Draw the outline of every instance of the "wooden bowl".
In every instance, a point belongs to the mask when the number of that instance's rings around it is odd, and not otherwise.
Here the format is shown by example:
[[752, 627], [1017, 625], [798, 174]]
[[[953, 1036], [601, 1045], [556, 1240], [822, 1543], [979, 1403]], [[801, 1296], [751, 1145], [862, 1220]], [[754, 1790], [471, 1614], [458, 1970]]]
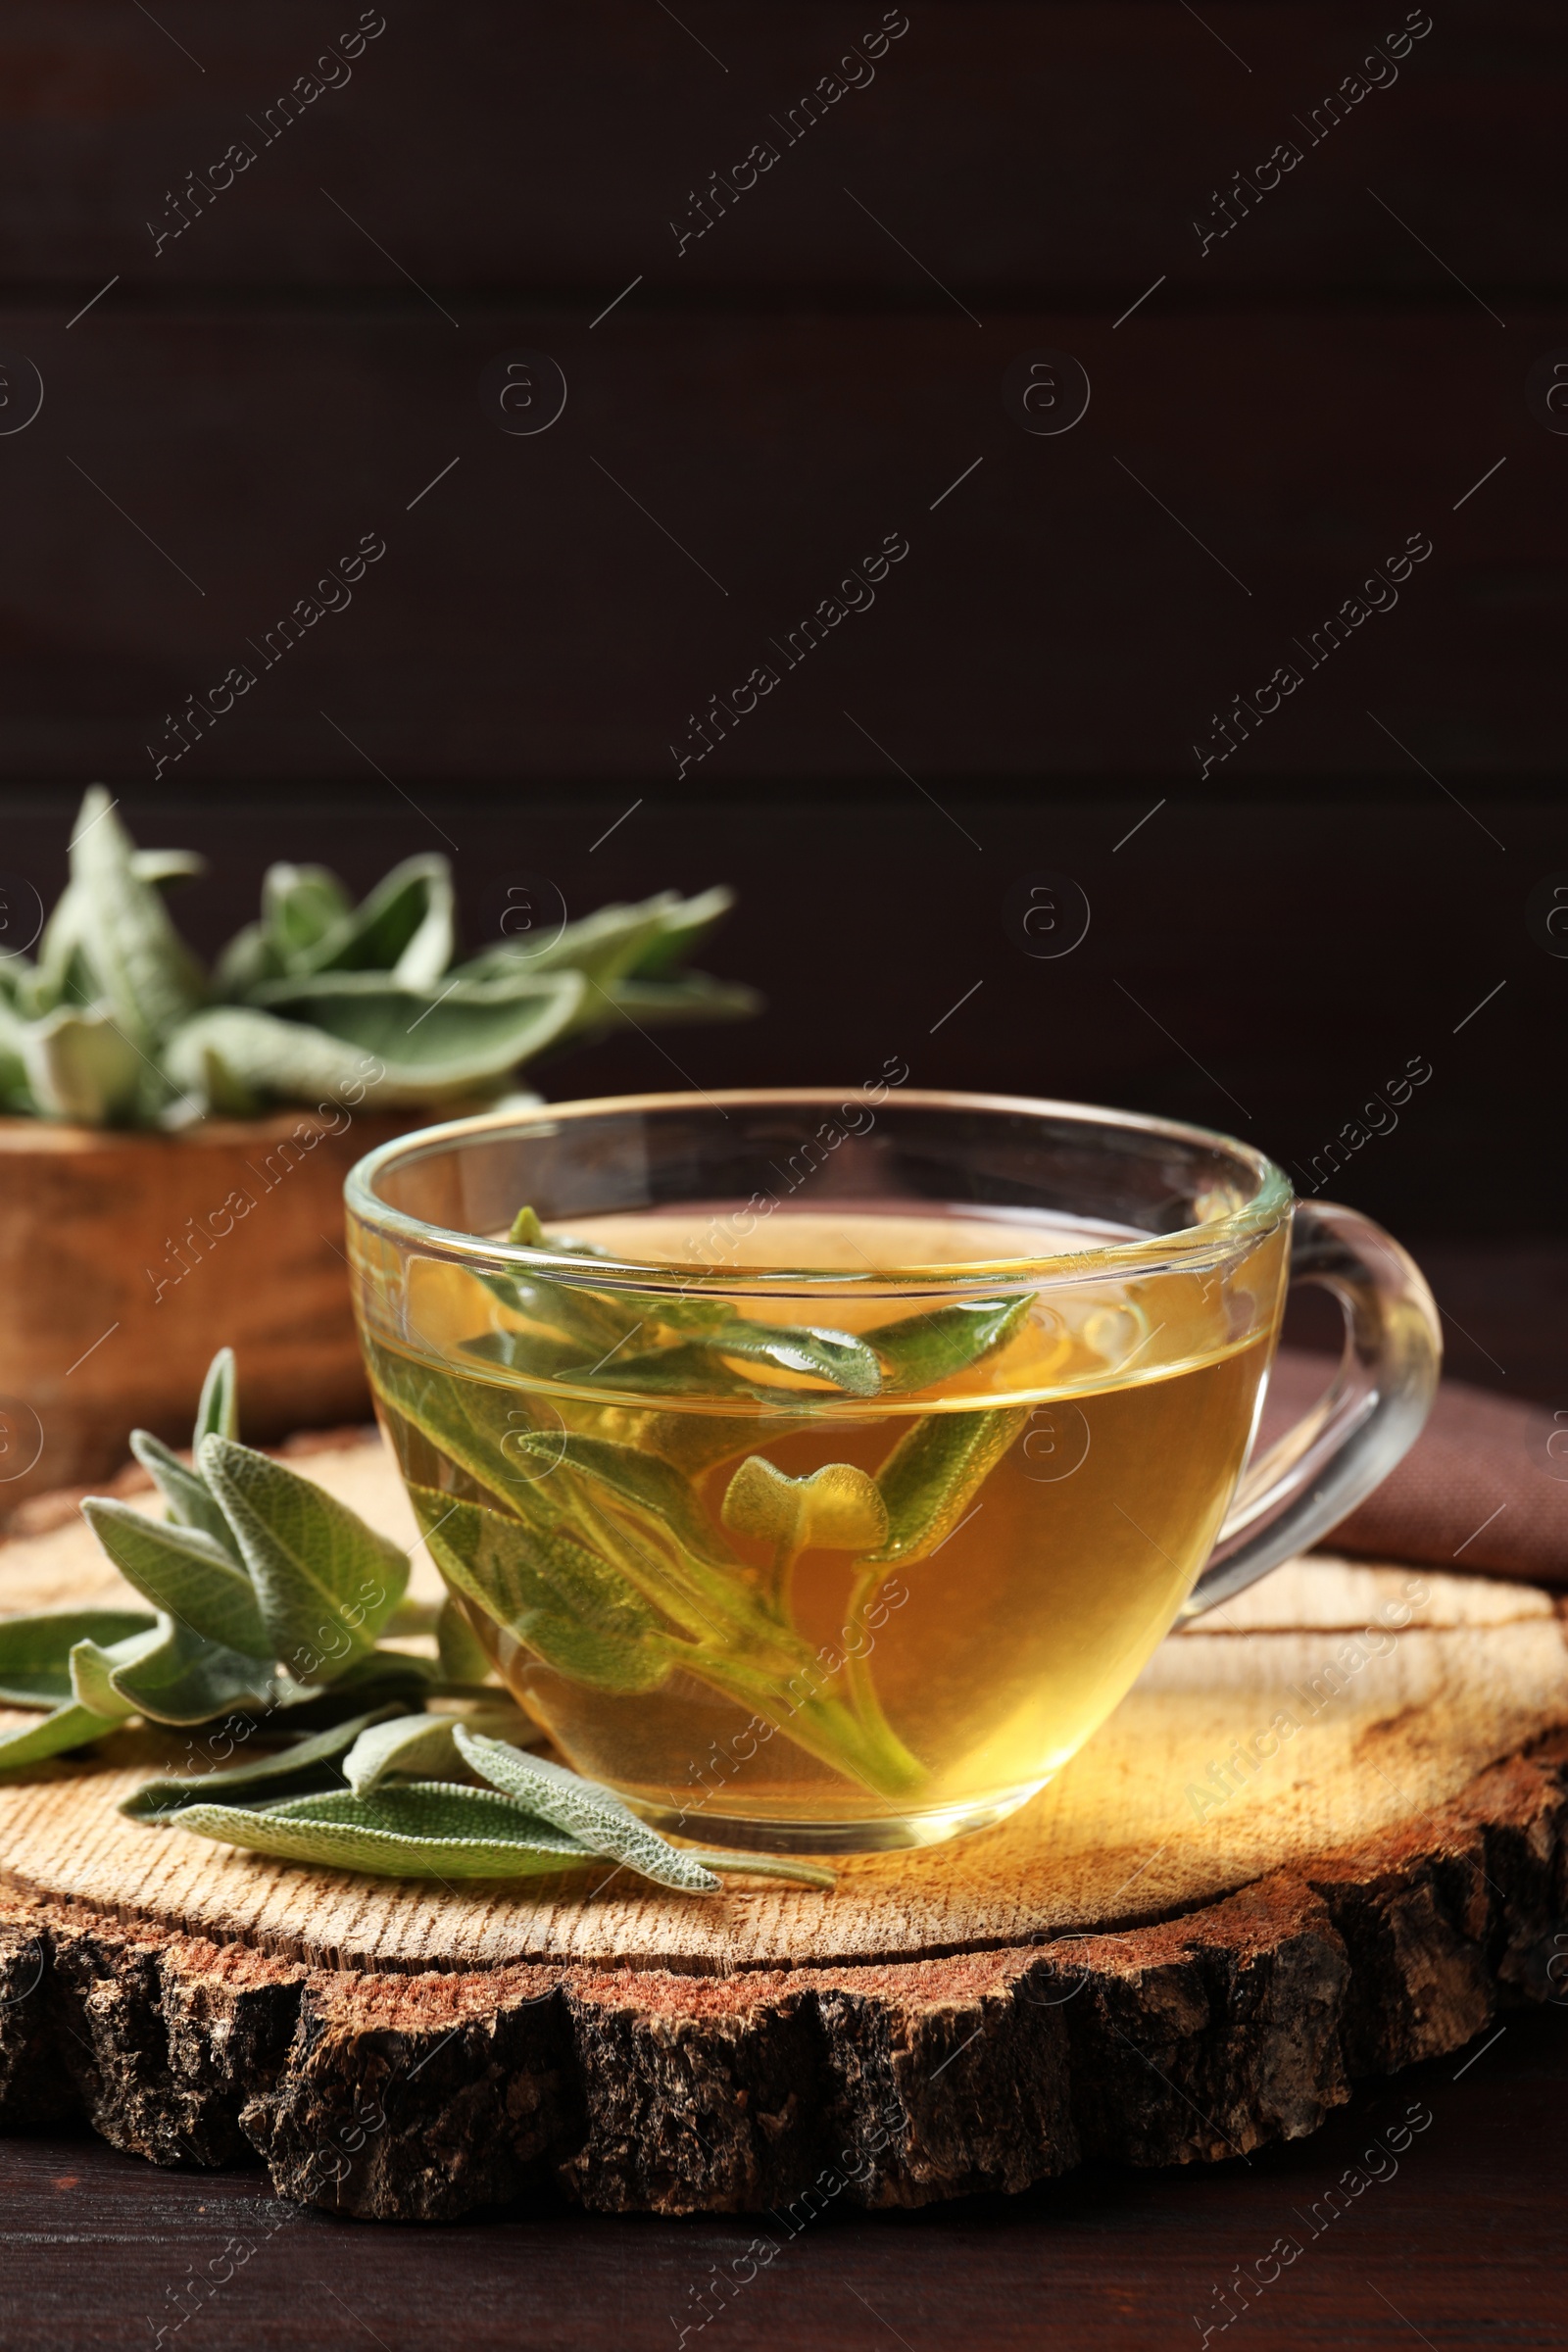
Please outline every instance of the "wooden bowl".
[[347, 1169], [375, 1144], [420, 1123], [418, 1111], [361, 1117], [292, 1109], [256, 1121], [212, 1121], [175, 1135], [106, 1131], [24, 1118], [0, 1118], [0, 1521], [30, 1493], [101, 1479], [123, 1462], [129, 1430], [143, 1425], [172, 1442], [184, 1444], [211, 1355], [230, 1344], [239, 1355], [244, 1437], [263, 1444], [303, 1426], [367, 1418], [369, 1403], [350, 1306], [341, 1194]]

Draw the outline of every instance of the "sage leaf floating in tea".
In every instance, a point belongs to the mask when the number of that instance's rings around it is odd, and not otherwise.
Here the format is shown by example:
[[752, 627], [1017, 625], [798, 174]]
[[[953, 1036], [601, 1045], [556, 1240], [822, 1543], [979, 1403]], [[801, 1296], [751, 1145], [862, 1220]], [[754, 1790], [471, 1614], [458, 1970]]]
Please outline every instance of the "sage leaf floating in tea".
[[491, 1661], [458, 1597], [450, 1592], [436, 1614], [434, 1625], [438, 1660], [443, 1674], [452, 1683], [482, 1684], [493, 1670]]
[[722, 1566], [731, 1565], [718, 1545], [695, 1489], [679, 1471], [657, 1455], [615, 1442], [564, 1431], [531, 1433], [518, 1441], [518, 1450], [540, 1464], [541, 1470], [564, 1467], [668, 1530], [688, 1552]]
[[874, 1558], [888, 1562], [911, 1562], [931, 1555], [960, 1524], [972, 1499], [1029, 1419], [1032, 1407], [1027, 1405], [961, 1414], [933, 1414], [920, 1417], [898, 1443], [877, 1473], [877, 1482], [888, 1510], [889, 1533]]
[[449, 1583], [510, 1628], [545, 1661], [566, 1675], [597, 1688], [633, 1693], [657, 1688], [668, 1671], [672, 1650], [662, 1623], [637, 1587], [618, 1574], [598, 1554], [560, 1530], [522, 1527], [517, 1520], [482, 1506], [411, 1485], [410, 1492], [430, 1551]]
[[881, 1366], [869, 1346], [852, 1335], [816, 1326], [772, 1327], [736, 1318], [716, 1324], [699, 1341], [687, 1341], [662, 1349], [616, 1359], [607, 1370], [607, 1385], [621, 1391], [672, 1395], [723, 1388], [763, 1397], [778, 1395], [778, 1384], [762, 1383], [734, 1372], [729, 1359], [812, 1377], [841, 1393], [862, 1398], [876, 1395], [882, 1384]]
[[752, 1455], [739, 1466], [728, 1484], [721, 1510], [722, 1523], [735, 1534], [788, 1544], [793, 1551], [813, 1547], [854, 1550], [871, 1549], [885, 1542], [889, 1532], [888, 1512], [877, 1486], [865, 1472], [851, 1464], [829, 1463], [808, 1476], [793, 1478], [778, 1470], [764, 1455]]
[[877, 1327], [863, 1337], [879, 1358], [891, 1389], [920, 1391], [968, 1369], [1014, 1337], [1028, 1318], [1034, 1296], [1027, 1293], [1011, 1298], [960, 1302]]

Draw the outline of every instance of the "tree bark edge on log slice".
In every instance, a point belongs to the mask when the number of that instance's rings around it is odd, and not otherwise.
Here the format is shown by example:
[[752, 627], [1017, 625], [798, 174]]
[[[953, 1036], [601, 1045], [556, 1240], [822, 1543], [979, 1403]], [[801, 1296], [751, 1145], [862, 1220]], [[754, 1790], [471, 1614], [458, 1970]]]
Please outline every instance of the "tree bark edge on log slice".
[[1096, 2158], [1149, 2166], [1222, 2159], [1314, 2131], [1356, 2082], [1463, 2046], [1508, 2002], [1568, 1995], [1568, 1732], [1486, 1771], [1421, 1825], [1311, 1867], [1277, 1872], [1221, 1900], [1153, 1926], [939, 1959], [710, 1977], [540, 1964], [419, 1976], [328, 1970], [20, 1892], [0, 1893], [0, 2129], [84, 2116], [112, 2146], [165, 2164], [226, 2165], [259, 2153], [280, 2197], [359, 2219], [437, 2221], [496, 2203], [559, 2192], [602, 2212], [818, 2212], [841, 2196], [861, 2207], [910, 2207], [978, 2191], [1013, 2191]]

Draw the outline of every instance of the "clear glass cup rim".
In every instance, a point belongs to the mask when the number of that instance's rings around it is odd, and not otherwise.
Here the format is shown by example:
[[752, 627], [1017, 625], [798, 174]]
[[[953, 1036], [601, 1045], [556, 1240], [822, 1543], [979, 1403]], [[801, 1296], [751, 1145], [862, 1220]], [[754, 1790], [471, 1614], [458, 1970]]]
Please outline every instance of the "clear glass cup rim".
[[564, 1281], [714, 1296], [776, 1295], [783, 1284], [876, 1293], [912, 1287], [954, 1292], [1153, 1270], [1237, 1250], [1286, 1219], [1295, 1203], [1294, 1186], [1280, 1168], [1258, 1150], [1219, 1131], [1142, 1113], [1061, 1100], [930, 1089], [899, 1089], [897, 1108], [1022, 1115], [1122, 1132], [1131, 1139], [1173, 1143], [1220, 1156], [1250, 1183], [1249, 1197], [1200, 1222], [1133, 1242], [1096, 1242], [1087, 1236], [1081, 1249], [992, 1259], [850, 1270], [749, 1264], [745, 1268], [596, 1256], [517, 1245], [428, 1222], [378, 1198], [375, 1184], [394, 1165], [534, 1128], [638, 1114], [713, 1108], [841, 1104], [860, 1090], [843, 1086], [655, 1093], [583, 1099], [483, 1112], [415, 1130], [380, 1144], [352, 1166], [344, 1185], [345, 1201], [356, 1220], [391, 1241], [454, 1262], [494, 1270], [545, 1272]]

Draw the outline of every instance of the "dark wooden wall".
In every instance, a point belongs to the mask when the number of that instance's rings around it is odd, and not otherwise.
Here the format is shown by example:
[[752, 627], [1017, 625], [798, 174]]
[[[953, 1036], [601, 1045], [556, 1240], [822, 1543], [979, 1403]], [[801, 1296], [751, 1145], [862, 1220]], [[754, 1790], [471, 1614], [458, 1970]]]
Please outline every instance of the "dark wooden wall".
[[[0, 344], [17, 419], [40, 371], [42, 411], [0, 438], [0, 867], [52, 888], [75, 790], [108, 777], [140, 833], [199, 839], [218, 864], [191, 920], [214, 939], [240, 915], [269, 854], [325, 855], [365, 881], [401, 851], [449, 841], [476, 931], [500, 871], [551, 874], [573, 901], [727, 876], [747, 894], [720, 959], [774, 1000], [761, 1030], [667, 1041], [701, 1082], [846, 1069], [917, 1039], [919, 1075], [1132, 1101], [1236, 1126], [1302, 1166], [1383, 1077], [1419, 1053], [1436, 1070], [1396, 1135], [1364, 1151], [1339, 1189], [1421, 1233], [1542, 1235], [1561, 1223], [1551, 1120], [1568, 967], [1530, 939], [1526, 900], [1568, 857], [1560, 807], [1568, 453], [1526, 378], [1568, 340], [1568, 37], [1552, 0], [1439, 0], [1425, 11], [1316, 0], [909, 0], [906, 26], [792, 144], [790, 111], [884, 22], [880, 6], [591, 0], [574, 8], [405, 0], [284, 129], [275, 106], [360, 21], [354, 5], [18, 0], [0, 25]], [[1005, 930], [1006, 893], [1039, 870], [1073, 876], [1095, 906], [1089, 940], [1059, 963], [1024, 957]], [[1026, 433], [1003, 401], [1007, 368], [1044, 349], [1088, 370], [1090, 408], [1068, 433]], [[553, 357], [568, 396], [547, 432], [503, 432], [480, 377], [519, 349]], [[892, 533], [908, 554], [793, 668], [772, 648]], [[266, 636], [368, 533], [386, 542], [346, 602], [269, 664]], [[1432, 550], [1316, 667], [1301, 647], [1414, 534]], [[780, 682], [699, 761], [689, 720], [763, 662]], [[1221, 760], [1214, 718], [1286, 663], [1302, 683]], [[257, 682], [178, 756], [167, 720], [239, 663]], [[694, 197], [763, 139], [779, 159], [698, 237]], [[1301, 158], [1223, 237], [1219, 196], [1287, 140]], [[669, 1065], [635, 1042], [575, 1066], [573, 1082], [638, 1083]], [[1359, 73], [1383, 76], [1313, 140], [1326, 96]], [[221, 191], [212, 170], [241, 140], [255, 159]]]

